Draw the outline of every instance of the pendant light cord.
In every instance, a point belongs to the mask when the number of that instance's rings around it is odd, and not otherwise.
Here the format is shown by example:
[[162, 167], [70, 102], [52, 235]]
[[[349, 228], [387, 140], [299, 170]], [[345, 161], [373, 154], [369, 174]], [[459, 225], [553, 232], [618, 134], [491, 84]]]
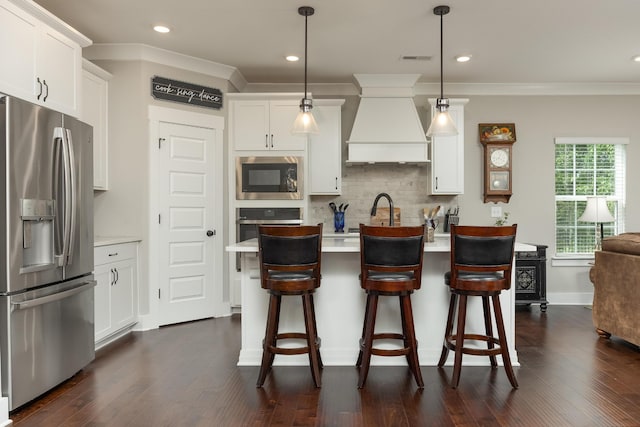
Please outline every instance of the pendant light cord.
[[307, 96], [307, 36], [307, 27], [308, 15], [305, 15], [305, 57], [304, 78], [304, 97], [306, 100]]
[[440, 15], [440, 21], [441, 19], [440, 26], [440, 71], [441, 79], [440, 77], [441, 83], [441, 94], [440, 98], [444, 98], [443, 91], [443, 15]]

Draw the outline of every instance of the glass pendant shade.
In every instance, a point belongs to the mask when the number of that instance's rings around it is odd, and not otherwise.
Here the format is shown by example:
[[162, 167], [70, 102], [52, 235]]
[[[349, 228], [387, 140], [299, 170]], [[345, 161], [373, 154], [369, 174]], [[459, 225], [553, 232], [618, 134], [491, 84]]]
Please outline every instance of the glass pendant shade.
[[443, 83], [444, 79], [443, 66], [443, 16], [449, 13], [450, 9], [449, 6], [441, 5], [443, 6], [436, 6], [433, 11], [435, 15], [440, 16], [440, 96], [437, 100], [436, 105], [437, 112], [433, 118], [426, 133], [426, 137], [454, 136], [458, 134], [457, 129], [448, 111], [449, 105], [449, 100], [444, 97]]
[[313, 107], [311, 99], [307, 98], [307, 56], [308, 34], [307, 22], [308, 16], [314, 15], [314, 8], [307, 6], [303, 6], [297, 9], [300, 15], [305, 17], [305, 53], [304, 76], [304, 98], [302, 98], [300, 105], [300, 110], [293, 124], [291, 131], [293, 135], [319, 134], [319, 129], [311, 111]]
[[437, 136], [435, 137], [446, 136], [454, 136], [458, 134], [458, 132], [453, 120], [450, 115], [447, 108], [443, 108], [439, 105], [438, 111], [432, 119], [431, 123], [425, 135], [428, 137]]
[[[319, 130], [316, 122], [314, 117], [309, 108], [307, 109], [307, 104], [301, 104], [301, 110], [298, 114], [294, 122], [291, 132], [293, 134], [318, 134]], [[312, 100], [308, 100], [309, 102]]]

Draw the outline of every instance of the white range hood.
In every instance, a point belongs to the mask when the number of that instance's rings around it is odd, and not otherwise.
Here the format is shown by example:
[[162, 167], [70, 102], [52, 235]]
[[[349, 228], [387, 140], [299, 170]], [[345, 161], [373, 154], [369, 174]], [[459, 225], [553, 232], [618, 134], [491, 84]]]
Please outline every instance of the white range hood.
[[413, 100], [415, 84], [421, 74], [355, 74], [354, 76], [361, 88], [361, 98], [352, 130], [348, 141], [348, 164], [361, 163], [425, 163], [429, 161], [427, 140]]

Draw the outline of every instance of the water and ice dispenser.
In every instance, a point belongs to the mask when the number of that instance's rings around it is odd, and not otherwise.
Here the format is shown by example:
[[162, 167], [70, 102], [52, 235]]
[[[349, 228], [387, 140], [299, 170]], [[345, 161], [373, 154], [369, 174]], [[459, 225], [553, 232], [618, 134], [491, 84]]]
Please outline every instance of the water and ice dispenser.
[[23, 243], [22, 248], [23, 248], [21, 272], [26, 272], [42, 270], [54, 267], [54, 240], [55, 200], [21, 199], [21, 212]]

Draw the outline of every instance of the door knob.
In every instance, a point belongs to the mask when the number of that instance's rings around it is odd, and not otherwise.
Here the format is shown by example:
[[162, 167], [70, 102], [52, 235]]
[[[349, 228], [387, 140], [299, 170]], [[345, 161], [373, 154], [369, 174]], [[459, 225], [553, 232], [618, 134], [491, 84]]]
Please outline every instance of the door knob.
[[215, 235], [215, 231], [210, 230], [209, 229], [206, 233], [208, 237], [212, 237], [211, 236]]

